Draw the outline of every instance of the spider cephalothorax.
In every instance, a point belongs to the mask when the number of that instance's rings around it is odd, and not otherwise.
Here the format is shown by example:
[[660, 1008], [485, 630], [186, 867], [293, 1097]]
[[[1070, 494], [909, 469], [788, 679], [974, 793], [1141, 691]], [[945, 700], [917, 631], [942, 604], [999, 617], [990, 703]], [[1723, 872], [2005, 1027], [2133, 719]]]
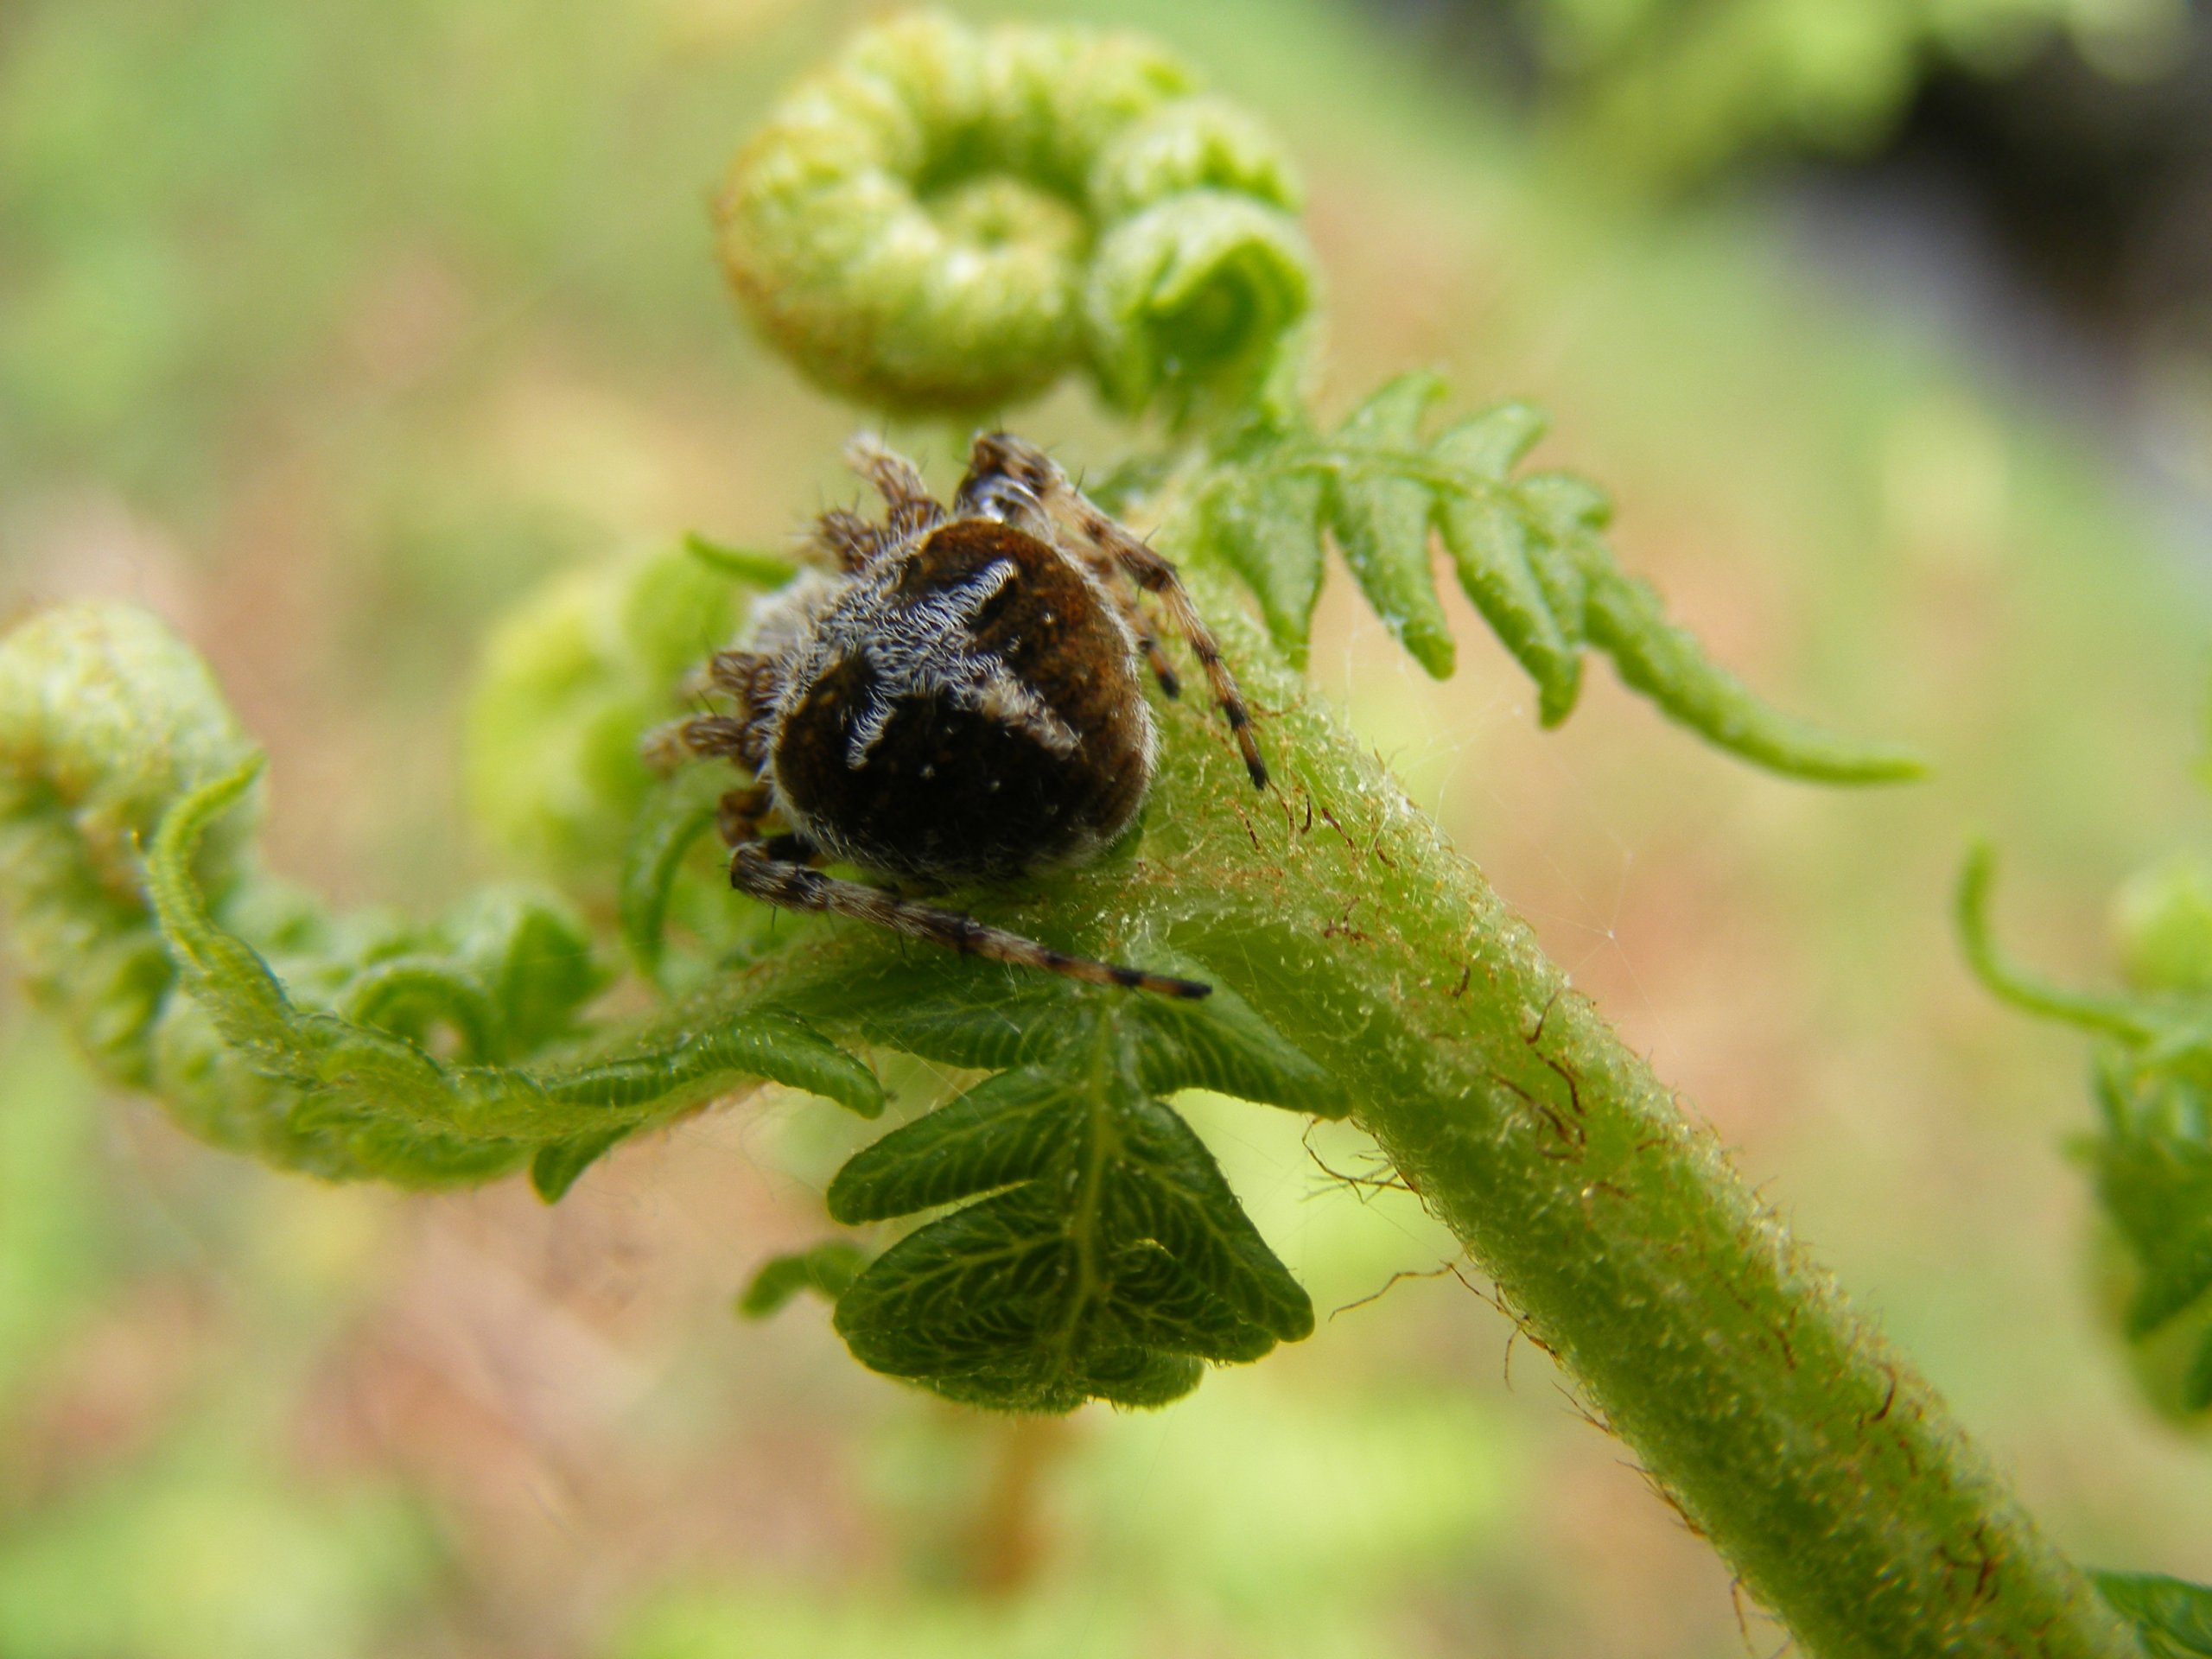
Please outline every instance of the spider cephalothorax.
[[969, 471], [949, 509], [931, 496], [913, 464], [866, 437], [851, 444], [848, 458], [887, 503], [880, 524], [844, 510], [823, 515], [808, 545], [812, 569], [759, 608], [744, 640], [709, 660], [708, 685], [735, 700], [735, 713], [700, 716], [671, 729], [664, 747], [734, 760], [756, 779], [724, 797], [720, 815], [734, 887], [774, 906], [841, 913], [967, 952], [1102, 982], [1190, 997], [1208, 987], [1065, 955], [967, 917], [822, 874], [811, 866], [830, 860], [931, 887], [1001, 882], [1089, 860], [1131, 823], [1154, 775], [1157, 734], [1140, 685], [1140, 657], [1171, 696], [1178, 687], [1136, 592], [1153, 594], [1200, 662], [1258, 787], [1267, 778], [1236, 685], [1169, 563], [1086, 499], [1041, 451], [1002, 433], [976, 439]]

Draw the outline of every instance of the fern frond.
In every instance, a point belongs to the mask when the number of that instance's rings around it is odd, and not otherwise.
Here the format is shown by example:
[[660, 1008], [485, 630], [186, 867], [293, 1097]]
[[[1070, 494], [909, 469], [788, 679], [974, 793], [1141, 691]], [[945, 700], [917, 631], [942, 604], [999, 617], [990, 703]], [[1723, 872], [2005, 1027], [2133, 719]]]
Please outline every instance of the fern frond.
[[[802, 1021], [784, 1011], [717, 1009], [711, 1021], [690, 1018], [690, 1009], [582, 1043], [563, 1044], [576, 1007], [602, 984], [582, 931], [549, 901], [470, 906], [460, 930], [449, 924], [374, 947], [364, 960], [341, 953], [305, 963], [289, 985], [259, 951], [213, 916], [192, 868], [207, 829], [246, 796], [260, 772], [259, 758], [186, 796], [165, 815], [146, 861], [146, 889], [196, 1029], [217, 1039], [210, 1058], [217, 1070], [258, 1080], [232, 1097], [253, 1101], [296, 1152], [290, 1160], [328, 1175], [371, 1175], [413, 1185], [479, 1180], [532, 1159], [539, 1192], [556, 1198], [591, 1160], [634, 1130], [747, 1079], [766, 1078], [828, 1096], [868, 1116], [880, 1110], [882, 1096], [872, 1071]], [[453, 1033], [457, 1052], [442, 1058], [427, 1040], [433, 1027]], [[518, 1046], [535, 1051], [526, 1061], [507, 1059]]]
[[[1312, 1332], [1311, 1301], [1253, 1227], [1203, 1143], [1161, 1096], [1193, 1086], [1322, 1116], [1343, 1116], [1350, 1104], [1339, 1085], [1225, 988], [1199, 1003], [1134, 996], [970, 961], [911, 960], [876, 938], [854, 938], [779, 969], [772, 1005], [872, 1042], [994, 1075], [855, 1155], [833, 1180], [827, 1197], [832, 1219], [854, 1227], [957, 1205], [895, 1243], [837, 1297], [836, 1326], [861, 1363], [966, 1402], [1006, 1410], [1061, 1413], [1094, 1398], [1133, 1407], [1162, 1404], [1196, 1386], [1206, 1362], [1247, 1362]], [[1147, 945], [1145, 960], [1201, 976], [1205, 967]]]
[[774, 1256], [758, 1269], [736, 1303], [740, 1315], [751, 1320], [772, 1316], [803, 1292], [812, 1292], [835, 1304], [868, 1264], [868, 1253], [849, 1241], [831, 1239], [804, 1250]]
[[2104, 1572], [2093, 1574], [2098, 1589], [2107, 1602], [2129, 1621], [2149, 1659], [2212, 1659], [2212, 1588], [2164, 1575]]
[[[1995, 866], [1992, 849], [1980, 844], [1971, 851], [1959, 884], [1955, 917], [1969, 966], [1991, 994], [2023, 1012], [2094, 1033], [2101, 1038], [2094, 1077], [2102, 1130], [2083, 1146], [2101, 1205], [2135, 1262], [2134, 1286], [2121, 1313], [2122, 1335], [2139, 1344], [2181, 1321], [2212, 1307], [2212, 1006], [2192, 961], [2179, 961], [2171, 984], [2152, 982], [2133, 991], [2097, 995], [2051, 986], [2011, 960], [1996, 944], [1988, 912]], [[2172, 1402], [2189, 1414], [2212, 1407], [2212, 1331], [2206, 1332], [2184, 1364]]]
[[1525, 402], [1502, 403], [1425, 438], [1422, 427], [1446, 388], [1439, 377], [1422, 371], [1392, 379], [1325, 435], [1294, 424], [1243, 431], [1219, 449], [1195, 492], [1194, 551], [1219, 558], [1253, 590], [1274, 639], [1296, 660], [1302, 660], [1324, 568], [1325, 532], [1384, 625], [1432, 676], [1448, 677], [1456, 664], [1453, 642], [1434, 586], [1432, 537], [1449, 550], [1462, 590], [1537, 685], [1540, 719], [1548, 728], [1563, 721], [1577, 702], [1583, 652], [1594, 648], [1610, 657], [1624, 683], [1715, 745], [1773, 772], [1830, 783], [1886, 783], [1920, 776], [1924, 763], [1908, 749], [1851, 741], [1776, 710], [1707, 655], [1693, 636], [1668, 620], [1656, 589], [1621, 570], [1601, 534], [1611, 515], [1604, 493], [1572, 474], [1514, 472], [1545, 429], [1541, 415]]

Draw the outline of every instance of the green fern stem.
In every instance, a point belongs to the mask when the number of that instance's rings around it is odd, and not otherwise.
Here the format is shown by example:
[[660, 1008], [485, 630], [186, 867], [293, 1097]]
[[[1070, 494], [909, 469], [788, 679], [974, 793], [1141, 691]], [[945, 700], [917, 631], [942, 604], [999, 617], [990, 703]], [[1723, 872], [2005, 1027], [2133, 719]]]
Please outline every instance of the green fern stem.
[[1822, 1659], [1971, 1654], [2133, 1655], [2133, 1641], [1974, 1451], [1929, 1383], [1872, 1327], [1731, 1166], [1718, 1138], [1694, 1121], [1335, 715], [1270, 653], [1224, 583], [1199, 569], [1192, 582], [1260, 707], [1277, 789], [1255, 800], [1206, 710], [1183, 706], [1172, 712], [1141, 861], [1073, 880], [1053, 912], [1102, 914], [1104, 934], [1163, 936], [1183, 947], [1348, 1088], [1359, 1121], [1497, 1284], [1529, 1335], [1554, 1354], [1592, 1409], [1758, 1595]]

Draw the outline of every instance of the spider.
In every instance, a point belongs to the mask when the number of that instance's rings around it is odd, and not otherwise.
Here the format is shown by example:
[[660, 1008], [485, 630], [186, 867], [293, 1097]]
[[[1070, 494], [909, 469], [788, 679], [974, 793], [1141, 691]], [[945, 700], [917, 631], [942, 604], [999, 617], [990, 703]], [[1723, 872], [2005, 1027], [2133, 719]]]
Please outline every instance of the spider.
[[968, 472], [948, 509], [931, 496], [914, 464], [865, 435], [848, 444], [846, 461], [884, 499], [882, 523], [840, 509], [822, 515], [807, 542], [808, 569], [757, 609], [745, 637], [705, 664], [706, 686], [734, 700], [735, 711], [677, 721], [652, 740], [654, 759], [665, 766], [688, 754], [728, 758], [754, 779], [722, 797], [716, 816], [735, 888], [775, 906], [842, 915], [963, 952], [1097, 983], [1190, 999], [1209, 995], [1209, 985], [1066, 954], [963, 914], [813, 868], [830, 861], [927, 889], [999, 883], [1088, 861], [1128, 826], [1155, 772], [1158, 734], [1140, 685], [1139, 657], [1171, 698], [1179, 686], [1137, 594], [1150, 593], [1200, 664], [1256, 788], [1268, 783], [1245, 702], [1171, 563], [1090, 501], [1045, 453], [1004, 432], [976, 438]]

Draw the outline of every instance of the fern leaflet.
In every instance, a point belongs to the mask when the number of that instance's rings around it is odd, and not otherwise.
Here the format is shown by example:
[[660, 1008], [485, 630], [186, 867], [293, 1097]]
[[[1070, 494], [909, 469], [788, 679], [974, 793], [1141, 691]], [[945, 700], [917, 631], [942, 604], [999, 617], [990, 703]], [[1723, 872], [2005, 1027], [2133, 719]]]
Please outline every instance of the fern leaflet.
[[1424, 439], [1421, 429], [1446, 388], [1438, 375], [1421, 371], [1390, 380], [1325, 435], [1295, 424], [1251, 426], [1221, 447], [1196, 489], [1196, 547], [1219, 558], [1252, 589], [1275, 641], [1301, 663], [1324, 569], [1324, 536], [1334, 542], [1370, 605], [1413, 657], [1438, 678], [1452, 672], [1456, 652], [1431, 571], [1432, 533], [1449, 550], [1463, 591], [1537, 685], [1541, 723], [1554, 727], [1570, 714], [1579, 696], [1582, 652], [1593, 648], [1609, 655], [1624, 683], [1716, 745], [1777, 772], [1833, 783], [1883, 783], [1919, 776], [1923, 763], [1908, 749], [1850, 741], [1774, 709], [1706, 654], [1693, 635], [1668, 620], [1656, 589], [1621, 570], [1602, 537], [1611, 508], [1602, 491], [1571, 474], [1514, 472], [1544, 431], [1543, 416], [1526, 402], [1501, 403]]

